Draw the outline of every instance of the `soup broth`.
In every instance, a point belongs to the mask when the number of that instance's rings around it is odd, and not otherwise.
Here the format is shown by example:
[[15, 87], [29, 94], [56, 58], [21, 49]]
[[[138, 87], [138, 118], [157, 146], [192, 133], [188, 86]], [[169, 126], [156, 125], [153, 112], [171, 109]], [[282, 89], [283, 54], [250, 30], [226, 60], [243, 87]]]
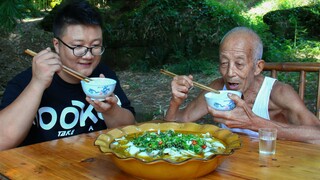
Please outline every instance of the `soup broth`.
[[220, 154], [225, 151], [226, 145], [220, 140], [214, 137], [209, 133], [180, 132], [176, 132], [172, 130], [166, 131], [149, 131], [141, 133], [134, 134], [130, 134], [116, 139], [110, 144], [110, 148], [116, 153], [124, 157], [135, 157], [147, 162], [159, 159], [162, 159], [171, 161], [180, 162], [187, 159], [193, 158], [197, 158], [206, 159], [216, 154]]

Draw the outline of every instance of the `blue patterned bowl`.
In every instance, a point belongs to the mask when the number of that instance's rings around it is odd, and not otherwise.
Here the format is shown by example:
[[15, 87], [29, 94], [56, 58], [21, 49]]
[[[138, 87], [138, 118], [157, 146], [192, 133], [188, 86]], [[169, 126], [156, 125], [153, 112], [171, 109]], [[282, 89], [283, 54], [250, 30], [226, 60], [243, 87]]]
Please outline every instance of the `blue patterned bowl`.
[[227, 90], [219, 90], [220, 94], [215, 93], [213, 92], [209, 92], [205, 94], [205, 98], [208, 105], [213, 108], [217, 110], [224, 111], [228, 111], [234, 109], [236, 106], [233, 100], [230, 99], [227, 95], [228, 93], [232, 93], [238, 95], [240, 98], [242, 95], [243, 94], [239, 91]]
[[108, 78], [100, 78], [96, 77], [98, 78], [89, 78], [93, 80], [88, 82], [82, 81], [81, 82], [82, 88], [85, 94], [91, 98], [93, 100], [95, 100], [104, 101], [106, 97], [111, 95], [112, 94], [114, 90], [116, 85], [116, 81], [112, 79]]

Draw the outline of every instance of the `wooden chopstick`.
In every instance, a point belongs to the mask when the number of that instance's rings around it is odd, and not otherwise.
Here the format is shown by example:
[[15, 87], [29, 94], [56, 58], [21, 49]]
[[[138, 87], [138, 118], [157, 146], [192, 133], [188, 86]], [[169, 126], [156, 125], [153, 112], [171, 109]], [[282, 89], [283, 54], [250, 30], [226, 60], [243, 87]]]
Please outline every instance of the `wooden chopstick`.
[[[204, 85], [197, 82], [193, 81], [194, 86], [195, 86], [207, 91], [212, 92], [219, 94], [220, 93], [219, 91]], [[163, 74], [173, 77], [177, 76], [177, 74], [175, 74], [169, 71], [162, 69], [159, 71]]]
[[[92, 81], [91, 80], [90, 78], [83, 75], [63, 65], [63, 71], [64, 71], [69, 74], [81, 80], [84, 80], [86, 82]], [[36, 56], [37, 54], [37, 53], [31, 50], [27, 49], [26, 48], [25, 53], [32, 56]]]

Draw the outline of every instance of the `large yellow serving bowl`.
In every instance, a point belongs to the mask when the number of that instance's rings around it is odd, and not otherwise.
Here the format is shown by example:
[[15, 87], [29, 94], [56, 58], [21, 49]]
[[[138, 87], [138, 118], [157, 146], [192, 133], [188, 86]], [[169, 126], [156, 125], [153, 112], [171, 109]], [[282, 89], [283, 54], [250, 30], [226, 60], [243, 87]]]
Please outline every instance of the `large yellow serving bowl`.
[[[206, 175], [216, 169], [226, 156], [233, 154], [234, 150], [241, 147], [241, 142], [238, 135], [233, 133], [226, 129], [222, 129], [214, 125], [208, 124], [202, 125], [194, 123], [183, 123], [168, 122], [164, 123], [147, 123], [139, 125], [131, 125], [121, 128], [114, 129], [104, 134], [99, 135], [94, 144], [100, 147], [101, 152], [111, 155], [113, 162], [123, 171], [135, 177], [146, 179], [188, 179], [195, 178]], [[214, 155], [207, 159], [190, 158], [181, 162], [174, 162], [167, 160], [156, 160], [149, 162], [145, 162], [141, 159], [133, 157], [123, 157], [123, 155], [116, 153], [110, 148], [110, 144], [114, 141], [115, 138], [119, 138], [125, 135], [150, 131], [158, 131], [158, 130], [162, 131], [173, 130], [177, 132], [206, 133], [208, 132], [213, 136], [223, 141], [226, 145], [226, 149], [224, 153]]]

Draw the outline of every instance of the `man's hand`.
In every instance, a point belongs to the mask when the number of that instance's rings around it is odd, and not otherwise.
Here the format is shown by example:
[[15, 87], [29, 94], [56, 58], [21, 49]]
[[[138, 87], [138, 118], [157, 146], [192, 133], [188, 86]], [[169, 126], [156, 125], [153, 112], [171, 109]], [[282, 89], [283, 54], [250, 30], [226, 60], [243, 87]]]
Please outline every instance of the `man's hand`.
[[208, 105], [208, 110], [211, 115], [214, 116], [214, 121], [225, 124], [227, 127], [232, 128], [242, 128], [254, 130], [256, 126], [255, 127], [256, 122], [254, 120], [256, 115], [252, 112], [252, 111], [247, 105], [244, 100], [242, 100], [239, 96], [229, 93], [231, 94], [228, 94], [229, 98], [233, 100], [236, 104], [236, 108], [230, 111], [219, 111], [214, 109], [209, 106]]
[[117, 104], [118, 100], [116, 96], [113, 94], [105, 98], [105, 101], [93, 100], [92, 101], [90, 97], [86, 97], [87, 102], [91, 104], [95, 109], [98, 112], [102, 112], [100, 113], [106, 114], [111, 113], [114, 108], [118, 106]]
[[46, 89], [51, 84], [52, 80], [53, 77], [56, 72], [60, 72], [62, 69], [62, 63], [61, 63], [59, 55], [53, 52], [52, 52], [50, 48], [46, 48], [46, 49], [41, 51], [33, 58], [32, 67], [32, 82], [40, 89]]
[[193, 77], [194, 76], [190, 75], [188, 76], [175, 76], [172, 81], [171, 83], [172, 95], [172, 101], [179, 106], [179, 104], [180, 106], [183, 102], [187, 97], [189, 91], [193, 86], [193, 81], [192, 83]]

